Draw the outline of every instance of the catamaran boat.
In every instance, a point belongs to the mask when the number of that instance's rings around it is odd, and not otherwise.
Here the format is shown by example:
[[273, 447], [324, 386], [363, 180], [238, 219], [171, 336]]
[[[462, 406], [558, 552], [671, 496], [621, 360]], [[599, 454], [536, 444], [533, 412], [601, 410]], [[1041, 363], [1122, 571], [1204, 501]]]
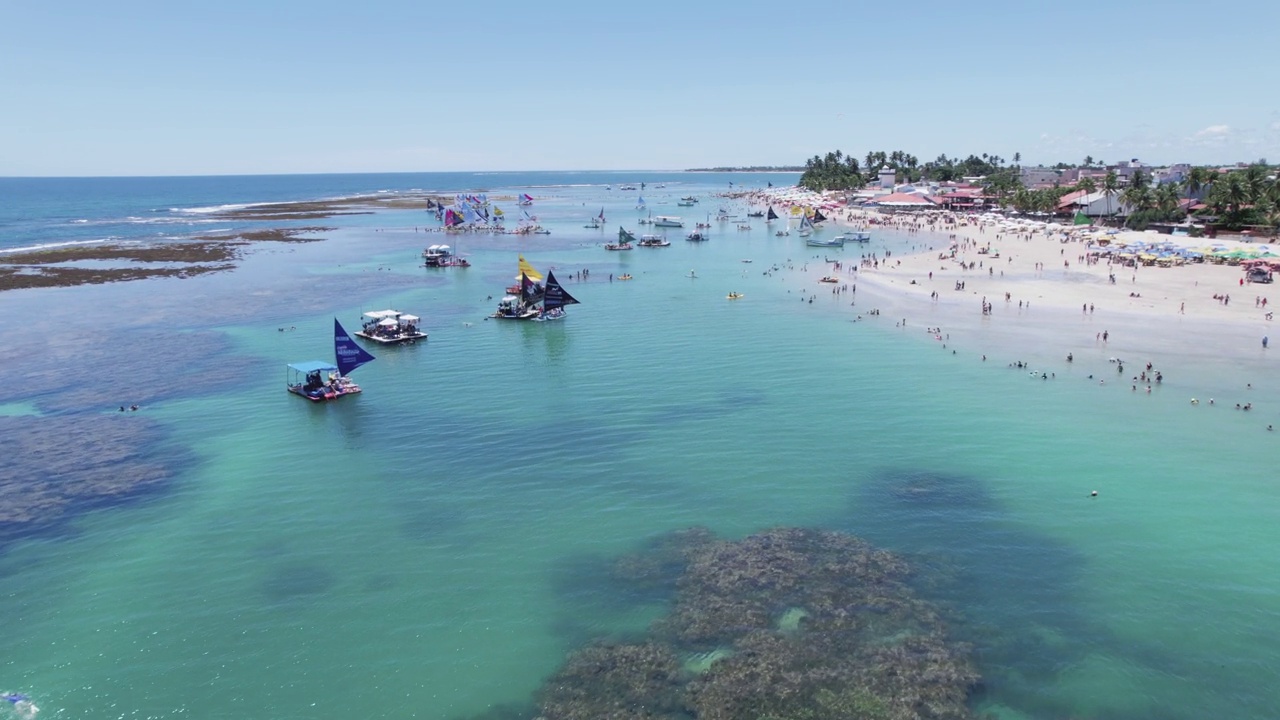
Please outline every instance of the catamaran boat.
[[335, 317], [334, 330], [335, 364], [324, 361], [313, 361], [289, 364], [287, 368], [286, 390], [316, 403], [362, 392], [361, 388], [349, 378], [349, 373], [375, 358], [352, 340]]
[[469, 261], [453, 253], [449, 245], [431, 245], [422, 252], [425, 267], [470, 267]]
[[658, 216], [653, 219], [653, 226], [658, 227], [672, 227], [681, 228], [684, 226], [683, 222], [679, 217], [671, 216]]
[[666, 247], [670, 246], [670, 242], [666, 240], [663, 236], [648, 234], [642, 236], [638, 244], [640, 247]]
[[382, 344], [396, 344], [428, 339], [428, 335], [419, 329], [421, 319], [417, 316], [402, 313], [391, 309], [363, 313], [362, 328], [353, 335]]

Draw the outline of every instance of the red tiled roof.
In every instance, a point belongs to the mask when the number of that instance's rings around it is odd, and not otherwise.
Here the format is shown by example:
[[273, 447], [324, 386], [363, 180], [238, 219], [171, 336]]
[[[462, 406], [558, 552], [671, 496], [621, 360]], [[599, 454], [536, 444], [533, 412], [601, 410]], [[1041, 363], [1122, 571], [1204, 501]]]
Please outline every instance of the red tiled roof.
[[1066, 209], [1076, 202], [1075, 201], [1089, 193], [1082, 190], [1077, 190], [1069, 193], [1061, 197], [1057, 205], [1058, 209]]
[[888, 195], [875, 198], [869, 202], [879, 204], [916, 205], [925, 205], [932, 204], [931, 200], [920, 195], [904, 193], [893, 193]]

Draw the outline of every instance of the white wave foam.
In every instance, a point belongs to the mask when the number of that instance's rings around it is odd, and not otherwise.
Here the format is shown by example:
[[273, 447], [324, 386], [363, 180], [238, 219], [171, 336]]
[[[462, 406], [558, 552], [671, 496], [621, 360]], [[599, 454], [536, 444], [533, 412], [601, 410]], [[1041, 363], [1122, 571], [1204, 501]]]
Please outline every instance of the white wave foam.
[[14, 253], [36, 251], [61, 247], [98, 244], [113, 241], [114, 237], [109, 237], [104, 239], [77, 241], [69, 241], [53, 243], [48, 243], [12, 248], [0, 248], [0, 254], [7, 253]]

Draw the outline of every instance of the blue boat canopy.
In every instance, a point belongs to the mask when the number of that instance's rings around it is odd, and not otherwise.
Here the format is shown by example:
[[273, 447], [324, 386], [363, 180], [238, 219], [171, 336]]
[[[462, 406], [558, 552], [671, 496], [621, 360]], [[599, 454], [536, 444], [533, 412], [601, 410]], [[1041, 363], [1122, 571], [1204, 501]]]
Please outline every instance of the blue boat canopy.
[[307, 373], [315, 371], [329, 372], [338, 370], [335, 365], [326, 361], [306, 361], [287, 365], [289, 368], [301, 373]]

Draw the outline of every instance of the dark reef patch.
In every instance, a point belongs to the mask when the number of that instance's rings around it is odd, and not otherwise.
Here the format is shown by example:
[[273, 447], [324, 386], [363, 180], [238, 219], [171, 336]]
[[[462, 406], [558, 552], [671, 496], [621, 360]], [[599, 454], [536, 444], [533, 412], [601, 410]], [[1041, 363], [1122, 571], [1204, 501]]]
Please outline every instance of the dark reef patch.
[[972, 717], [966, 701], [980, 681], [966, 646], [952, 640], [937, 608], [916, 596], [906, 581], [911, 572], [904, 561], [853, 536], [835, 531], [779, 528], [734, 541], [719, 540], [700, 528], [655, 539], [645, 550], [610, 564], [581, 563], [568, 578], [596, 572], [608, 578], [603, 584], [647, 588], [654, 593], [673, 592], [671, 614], [655, 623], [647, 638], [597, 641], [573, 653], [538, 693], [536, 717], [542, 720], [647, 719], [751, 720], [770, 719], [818, 720], [935, 718], [961, 720]]
[[[321, 240], [314, 235], [332, 228], [302, 227], [298, 228], [277, 228], [202, 236], [185, 240], [172, 240], [160, 243], [131, 245], [105, 244], [64, 246], [0, 254], [0, 291], [38, 288], [67, 287], [168, 277], [180, 279], [233, 270], [242, 256], [243, 248], [253, 243], [270, 242], [311, 242]], [[92, 267], [77, 266], [73, 263], [89, 261], [100, 264]]]
[[310, 562], [300, 562], [281, 565], [270, 568], [261, 585], [262, 594], [268, 600], [274, 603], [294, 601], [327, 593], [335, 587], [337, 582], [336, 576], [322, 564]]
[[74, 511], [135, 498], [162, 487], [174, 474], [173, 465], [182, 459], [171, 454], [162, 459], [153, 447], [164, 438], [159, 426], [145, 417], [105, 415], [51, 417], [0, 417], [0, 437], [5, 437], [5, 451], [0, 454], [0, 540], [47, 529], [66, 521]]

